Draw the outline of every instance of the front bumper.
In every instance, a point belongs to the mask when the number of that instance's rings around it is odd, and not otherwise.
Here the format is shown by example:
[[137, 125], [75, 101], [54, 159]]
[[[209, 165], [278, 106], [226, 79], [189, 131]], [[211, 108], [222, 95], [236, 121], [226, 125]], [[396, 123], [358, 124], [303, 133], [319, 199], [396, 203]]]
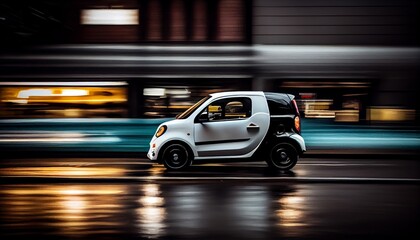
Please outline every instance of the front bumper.
[[163, 138], [159, 138], [153, 137], [149, 145], [149, 150], [147, 154], [147, 157], [152, 161], [157, 161], [158, 159], [158, 154], [160, 149], [163, 144]]
[[148, 152], [147, 155], [147, 156], [150, 160], [155, 161], [157, 160], [157, 152], [156, 147], [152, 147], [152, 145], [154, 144], [150, 143], [150, 147]]
[[154, 161], [152, 160], [157, 160], [155, 150], [151, 148], [150, 148], [147, 154], [147, 156], [150, 160]]

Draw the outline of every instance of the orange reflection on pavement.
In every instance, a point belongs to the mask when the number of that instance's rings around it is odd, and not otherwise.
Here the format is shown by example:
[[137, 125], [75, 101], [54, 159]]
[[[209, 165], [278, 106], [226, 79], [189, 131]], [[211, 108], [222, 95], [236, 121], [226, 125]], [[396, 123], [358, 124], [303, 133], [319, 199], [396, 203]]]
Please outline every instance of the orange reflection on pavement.
[[23, 185], [21, 187], [0, 189], [0, 194], [19, 195], [58, 195], [62, 196], [69, 195], [111, 195], [120, 194], [124, 193], [124, 190], [120, 188], [116, 188], [116, 186], [110, 185], [84, 186], [76, 186], [72, 185], [68, 186], [67, 185], [63, 186], [62, 185], [56, 186], [52, 186], [48, 185], [41, 187], [31, 187]]
[[35, 185], [3, 186], [0, 193], [4, 197], [0, 201], [5, 208], [4, 220], [9, 223], [8, 226], [16, 229], [28, 227], [39, 226], [56, 229], [58, 233], [67, 237], [88, 235], [94, 233], [98, 233], [98, 228], [106, 226], [105, 230], [100, 230], [102, 234], [118, 234], [120, 229], [124, 226], [121, 215], [121, 209], [124, 204], [124, 198], [120, 198], [127, 193], [127, 187], [123, 185], [80, 185], [57, 184], [53, 185]]
[[165, 172], [166, 168], [161, 165], [154, 164], [149, 170], [149, 175], [154, 177], [157, 176], [163, 176], [161, 175]]
[[2, 168], [0, 174], [4, 176], [51, 176], [74, 177], [86, 177], [90, 176], [101, 177], [111, 177], [122, 176], [125, 174], [125, 170], [121, 168], [109, 167], [17, 167], [15, 168]]

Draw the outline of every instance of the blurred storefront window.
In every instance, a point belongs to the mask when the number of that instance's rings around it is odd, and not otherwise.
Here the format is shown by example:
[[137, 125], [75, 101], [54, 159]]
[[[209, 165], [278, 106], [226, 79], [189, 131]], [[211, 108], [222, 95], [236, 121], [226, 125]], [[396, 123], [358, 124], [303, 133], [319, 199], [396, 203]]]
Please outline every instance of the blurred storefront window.
[[98, 0], [92, 0], [88, 1], [76, 1], [75, 7], [79, 8], [76, 16], [79, 16], [78, 32], [75, 37], [82, 42], [107, 43], [120, 43], [139, 42], [140, 24], [140, 10], [138, 1], [132, 0], [104, 1]]
[[86, 25], [138, 25], [138, 9], [84, 9], [81, 13], [81, 24]]
[[367, 109], [367, 116], [368, 120], [375, 122], [389, 122], [389, 121], [393, 122], [414, 121], [416, 113], [414, 109], [405, 109], [401, 107], [398, 108], [394, 107], [389, 107], [383, 106], [379, 107], [375, 106], [373, 106]]
[[306, 118], [328, 118], [333, 119], [338, 122], [358, 122], [361, 120], [366, 120], [365, 112], [366, 108], [366, 102], [370, 92], [371, 84], [370, 80], [363, 80], [363, 81], [348, 79], [338, 79], [334, 81], [330, 80], [326, 81], [318, 80], [291, 80], [279, 81], [280, 90], [294, 94], [296, 96], [298, 105], [302, 115]]
[[127, 117], [127, 95], [125, 87], [115, 86], [100, 86], [96, 87], [90, 86], [29, 86], [0, 86], [0, 103], [1, 107], [0, 118], [78, 118]]

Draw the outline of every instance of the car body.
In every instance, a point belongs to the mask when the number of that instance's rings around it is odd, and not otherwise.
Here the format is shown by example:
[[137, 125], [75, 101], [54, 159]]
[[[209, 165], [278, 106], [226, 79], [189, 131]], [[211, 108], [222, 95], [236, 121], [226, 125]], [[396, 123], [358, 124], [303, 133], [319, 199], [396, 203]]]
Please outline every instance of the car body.
[[228, 161], [249, 159], [256, 160], [265, 160], [269, 166], [277, 169], [288, 170], [294, 167], [299, 157], [306, 149], [304, 140], [300, 134], [300, 118], [298, 109], [293, 95], [288, 94], [257, 91], [239, 91], [237, 92], [223, 92], [212, 94], [204, 98], [173, 120], [161, 124], [150, 142], [150, 148], [147, 155], [151, 161], [162, 163], [169, 169], [181, 169], [189, 166], [192, 162], [224, 160]]

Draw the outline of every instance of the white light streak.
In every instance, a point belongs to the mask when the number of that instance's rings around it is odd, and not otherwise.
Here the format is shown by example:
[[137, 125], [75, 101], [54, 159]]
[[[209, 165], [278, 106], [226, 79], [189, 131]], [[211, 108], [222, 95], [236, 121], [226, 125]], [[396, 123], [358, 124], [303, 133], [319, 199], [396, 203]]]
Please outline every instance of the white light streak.
[[137, 9], [84, 9], [81, 13], [81, 24], [86, 25], [139, 25], [139, 14]]

